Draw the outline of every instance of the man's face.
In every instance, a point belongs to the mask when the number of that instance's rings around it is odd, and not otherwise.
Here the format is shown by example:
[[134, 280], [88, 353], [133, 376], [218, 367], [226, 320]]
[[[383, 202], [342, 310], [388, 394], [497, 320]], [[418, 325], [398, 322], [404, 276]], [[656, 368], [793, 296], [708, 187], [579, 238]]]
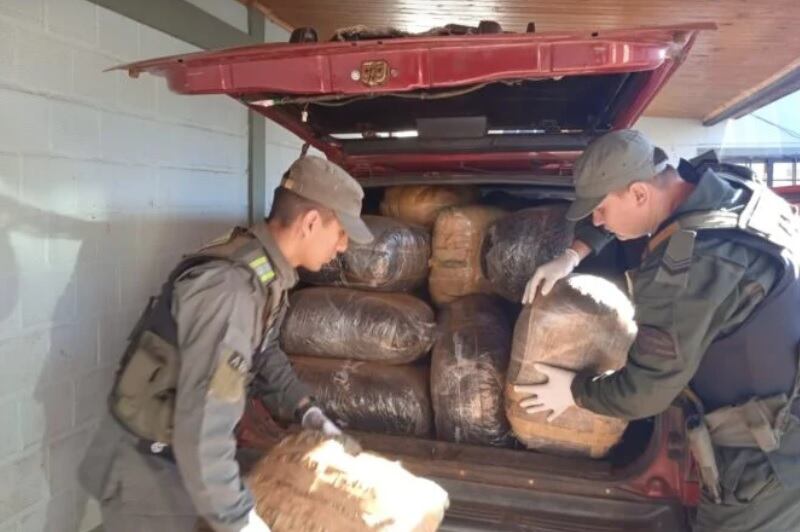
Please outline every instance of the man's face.
[[339, 253], [343, 253], [348, 248], [348, 236], [337, 218], [332, 215], [324, 217], [319, 211], [313, 210], [305, 214], [302, 219], [301, 233], [302, 243], [301, 266], [310, 271], [319, 271], [323, 266], [334, 259]]
[[633, 240], [646, 235], [652, 230], [651, 223], [651, 206], [652, 195], [646, 183], [636, 182], [623, 189], [609, 193], [592, 213], [592, 221], [595, 226], [602, 227], [616, 236], [619, 240]]

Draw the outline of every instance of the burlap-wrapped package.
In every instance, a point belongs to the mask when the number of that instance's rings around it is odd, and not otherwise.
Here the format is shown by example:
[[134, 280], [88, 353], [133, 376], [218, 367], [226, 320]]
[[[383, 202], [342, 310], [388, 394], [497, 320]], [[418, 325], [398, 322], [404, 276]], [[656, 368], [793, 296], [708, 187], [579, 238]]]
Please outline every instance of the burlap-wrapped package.
[[429, 373], [427, 365], [400, 365], [396, 366], [360, 361], [327, 359], [314, 357], [290, 356], [292, 364], [300, 379], [311, 387], [312, 393], [325, 412], [345, 430], [351, 429], [376, 433], [428, 437], [432, 432], [432, 414], [429, 387]]
[[420, 299], [407, 294], [369, 292], [343, 288], [316, 287], [296, 291], [290, 297], [290, 306], [282, 327], [280, 339], [284, 351], [290, 354], [402, 364], [413, 361], [428, 353], [435, 339], [435, 320], [433, 311], [429, 305]]
[[340, 439], [328, 439], [318, 432], [305, 431], [288, 437], [276, 446], [249, 471], [246, 480], [254, 496], [257, 512], [274, 532], [433, 532], [437, 529], [449, 504], [447, 493], [437, 483], [412, 475], [398, 462], [388, 460], [376, 454], [361, 451], [355, 443]]
[[496, 293], [512, 301], [520, 302], [527, 282], [539, 266], [563, 253], [573, 240], [573, 224], [569, 223], [565, 216], [567, 208], [566, 204], [536, 207], [522, 210], [501, 218], [490, 225], [483, 240], [482, 260], [484, 272]]
[[431, 395], [433, 401], [437, 438], [449, 441], [482, 445], [505, 446], [511, 442], [510, 431], [504, 408], [504, 397], [505, 375], [509, 359], [511, 342], [511, 327], [500, 302], [495, 296], [481, 295], [469, 295], [454, 301], [443, 308], [439, 318], [439, 336], [432, 352], [431, 373]]
[[432, 237], [432, 254], [430, 262], [429, 289], [432, 300], [438, 305], [448, 303], [461, 296], [476, 293], [490, 293], [492, 289], [490, 284], [483, 274], [481, 266], [481, 252], [484, 235], [488, 226], [506, 213], [499, 208], [477, 205], [461, 207], [451, 207], [442, 210], [435, 222]]
[[384, 197], [380, 205], [380, 211], [382, 215], [396, 218], [406, 222], [432, 228], [439, 211], [447, 207], [465, 205], [477, 202], [479, 195], [478, 188], [466, 186], [411, 185], [413, 186], [404, 186], [390, 187], [385, 190]]
[[515, 326], [506, 386], [506, 412], [514, 433], [519, 440], [532, 449], [563, 454], [601, 458], [618, 442], [627, 425], [626, 420], [598, 415], [574, 405], [548, 423], [547, 412], [528, 414], [517, 405], [522, 396], [513, 390], [514, 384], [529, 384], [546, 382], [546, 378], [533, 367], [538, 362], [576, 371], [588, 370], [596, 374], [623, 367], [637, 330], [633, 306], [623, 292], [612, 283], [601, 278], [588, 275], [573, 275], [555, 285], [551, 293], [546, 296], [538, 295], [533, 304], [524, 308]]
[[375, 238], [371, 243], [361, 244], [351, 241], [346, 251], [316, 273], [300, 269], [300, 276], [303, 281], [317, 285], [335, 286], [382, 291], [404, 291], [411, 290], [423, 284], [428, 275], [431, 246], [430, 231], [422, 226], [412, 225], [390, 217], [365, 215], [363, 219]]

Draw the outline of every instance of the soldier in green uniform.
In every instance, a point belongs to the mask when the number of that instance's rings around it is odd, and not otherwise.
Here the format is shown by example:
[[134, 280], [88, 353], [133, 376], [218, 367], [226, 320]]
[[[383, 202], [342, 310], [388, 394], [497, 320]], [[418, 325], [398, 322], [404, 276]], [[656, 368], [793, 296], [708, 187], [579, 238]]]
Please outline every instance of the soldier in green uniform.
[[582, 258], [605, 244], [601, 228], [624, 240], [650, 236], [640, 268], [629, 277], [639, 330], [623, 369], [598, 375], [539, 365], [549, 379], [544, 385], [521, 385], [516, 388], [527, 396], [519, 402], [529, 413], [550, 411], [551, 420], [573, 404], [604, 415], [633, 420], [663, 412], [684, 390], [694, 406], [686, 421], [689, 446], [699, 468], [704, 489], [695, 524], [697, 531], [800, 531], [800, 401], [794, 401], [798, 393], [798, 355], [800, 344], [800, 284], [798, 276], [800, 229], [796, 211], [772, 191], [724, 165], [703, 168], [688, 180], [667, 164], [667, 156], [637, 131], [620, 129], [594, 141], [574, 165], [576, 198], [567, 215], [574, 222], [590, 217], [596, 231], [579, 222], [574, 243], [563, 255], [540, 267], [530, 281], [523, 302], [531, 303], [539, 287], [545, 295], [555, 282], [569, 274]]
[[109, 399], [109, 413], [102, 422], [80, 468], [81, 484], [100, 502], [105, 530], [112, 532], [169, 532], [194, 530], [200, 515], [218, 532], [262, 532], [270, 530], [254, 510], [253, 498], [238, 473], [234, 429], [243, 413], [247, 393], [258, 395], [275, 414], [295, 417], [304, 427], [337, 436], [339, 430], [314, 403], [307, 387], [299, 381], [276, 339], [287, 305], [287, 291], [298, 282], [296, 266], [317, 270], [347, 248], [349, 238], [357, 242], [371, 242], [372, 234], [360, 218], [363, 191], [358, 183], [340, 167], [323, 159], [309, 156], [297, 160], [289, 169], [275, 195], [269, 219], [250, 228], [238, 228], [180, 261], [133, 331]]

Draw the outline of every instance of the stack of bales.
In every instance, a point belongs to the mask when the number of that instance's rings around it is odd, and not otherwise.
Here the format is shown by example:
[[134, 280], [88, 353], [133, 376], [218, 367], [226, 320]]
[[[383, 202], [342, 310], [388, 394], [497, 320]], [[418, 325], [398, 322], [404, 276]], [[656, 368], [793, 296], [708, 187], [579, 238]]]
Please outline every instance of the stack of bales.
[[557, 284], [550, 296], [537, 298], [533, 307], [518, 306], [526, 284], [537, 268], [561, 253], [573, 240], [572, 226], [565, 220], [565, 204], [544, 205], [510, 212], [482, 203], [477, 189], [468, 187], [406, 186], [387, 189], [380, 207], [381, 216], [363, 216], [376, 238], [370, 245], [351, 244], [349, 250], [319, 272], [301, 272], [302, 281], [316, 286], [293, 292], [281, 336], [284, 349], [291, 357], [298, 375], [311, 385], [322, 406], [347, 429], [424, 437], [434, 435], [443, 441], [508, 447], [515, 439], [533, 450], [602, 458], [619, 439], [627, 424], [574, 407], [549, 424], [543, 414], [529, 415], [517, 406], [520, 396], [512, 390], [514, 384], [543, 382], [544, 377], [532, 368], [536, 361], [578, 371], [602, 372], [623, 367], [635, 330], [631, 304], [620, 290], [600, 277], [577, 275]]

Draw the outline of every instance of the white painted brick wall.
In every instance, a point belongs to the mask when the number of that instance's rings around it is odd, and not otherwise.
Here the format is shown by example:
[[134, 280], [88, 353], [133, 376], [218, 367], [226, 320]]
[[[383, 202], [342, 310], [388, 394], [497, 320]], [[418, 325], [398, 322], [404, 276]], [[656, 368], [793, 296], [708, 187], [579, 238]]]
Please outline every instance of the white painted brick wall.
[[[99, 523], [99, 514], [76, 483], [75, 470], [97, 422], [127, 334], [148, 296], [156, 291], [178, 257], [227, 228], [246, 219], [247, 118], [243, 107], [226, 97], [178, 97], [168, 92], [163, 81], [147, 75], [133, 81], [121, 72], [103, 73], [104, 68], [132, 60], [192, 51], [193, 47], [82, 0], [0, 0], [0, 435], [0, 532], [74, 532], [92, 529]], [[300, 143], [280, 128], [271, 128], [268, 142], [269, 196], [283, 170], [299, 153]], [[246, 29], [246, 10], [234, 0], [197, 0], [198, 6], [242, 29]], [[269, 26], [267, 34], [285, 40], [285, 32]]]
[[0, 399], [0, 424], [3, 428], [3, 437], [0, 441], [0, 455], [7, 456], [17, 453], [22, 449], [21, 427], [19, 419], [18, 405], [16, 399], [8, 398]]
[[6, 522], [11, 518], [21, 514], [34, 505], [41, 502], [47, 495], [48, 491], [46, 455], [42, 448], [36, 448], [17, 456], [14, 460], [0, 466], [0, 518], [1, 522]]

